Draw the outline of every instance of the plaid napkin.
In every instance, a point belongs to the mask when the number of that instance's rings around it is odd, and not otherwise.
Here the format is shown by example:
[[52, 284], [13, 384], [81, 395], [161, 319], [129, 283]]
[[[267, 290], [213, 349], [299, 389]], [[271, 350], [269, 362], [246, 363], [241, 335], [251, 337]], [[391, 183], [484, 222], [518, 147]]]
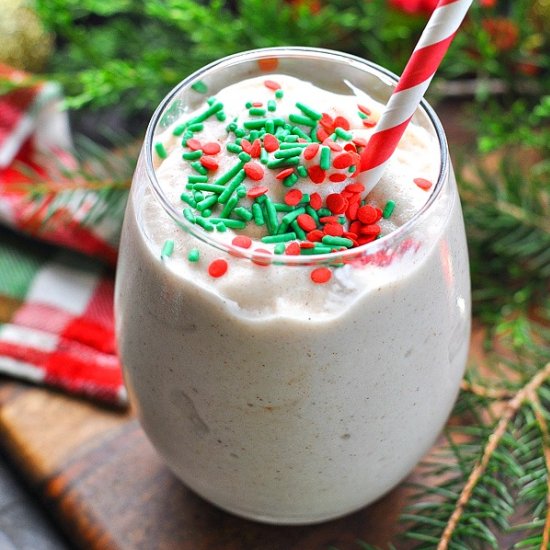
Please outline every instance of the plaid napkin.
[[[122, 214], [106, 219], [96, 216], [97, 223], [89, 224], [90, 210], [102, 209], [102, 195], [90, 193], [89, 189], [80, 191], [79, 168], [78, 162], [72, 155], [67, 115], [60, 109], [61, 91], [54, 84], [38, 81], [32, 76], [0, 65], [0, 224], [0, 276], [0, 373], [27, 380], [116, 405], [125, 405], [126, 396], [115, 346], [113, 319], [113, 270]], [[45, 243], [44, 241], [79, 250], [89, 256]]]

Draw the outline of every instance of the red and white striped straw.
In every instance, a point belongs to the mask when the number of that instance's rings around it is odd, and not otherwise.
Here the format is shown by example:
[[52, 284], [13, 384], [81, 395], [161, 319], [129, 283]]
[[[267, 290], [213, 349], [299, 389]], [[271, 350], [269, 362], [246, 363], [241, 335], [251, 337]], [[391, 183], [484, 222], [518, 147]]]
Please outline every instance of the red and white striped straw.
[[362, 154], [360, 181], [365, 187], [368, 194], [378, 182], [388, 162], [427, 89], [450, 45], [473, 0], [440, 0], [428, 22], [395, 88], [376, 126], [367, 146]]

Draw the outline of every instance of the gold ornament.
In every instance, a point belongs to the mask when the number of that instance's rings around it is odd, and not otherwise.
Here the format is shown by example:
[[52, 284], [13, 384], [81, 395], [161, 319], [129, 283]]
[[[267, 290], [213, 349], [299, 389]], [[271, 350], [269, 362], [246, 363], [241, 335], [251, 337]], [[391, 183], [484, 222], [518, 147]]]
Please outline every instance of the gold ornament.
[[542, 24], [543, 28], [549, 29], [550, 23], [550, 0], [534, 0], [533, 5], [533, 12], [536, 19]]
[[33, 8], [33, 2], [28, 0], [0, 0], [0, 62], [16, 68], [33, 72], [37, 72], [44, 68], [45, 64], [53, 49], [53, 38], [44, 29], [39, 18]]

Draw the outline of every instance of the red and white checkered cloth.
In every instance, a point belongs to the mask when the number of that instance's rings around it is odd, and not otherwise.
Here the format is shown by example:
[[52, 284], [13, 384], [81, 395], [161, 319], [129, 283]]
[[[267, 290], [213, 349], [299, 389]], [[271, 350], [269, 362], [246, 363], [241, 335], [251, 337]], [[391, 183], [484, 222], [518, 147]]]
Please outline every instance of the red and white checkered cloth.
[[[10, 82], [18, 85], [0, 97], [0, 222], [12, 229], [0, 228], [0, 374], [16, 377], [117, 405], [127, 404], [119, 361], [116, 354], [113, 320], [113, 271], [106, 263], [114, 264], [121, 218], [96, 226], [86, 225], [81, 217], [81, 205], [72, 209], [70, 202], [54, 214], [59, 217], [56, 223], [42, 223], [51, 214], [55, 193], [38, 204], [28, 184], [45, 181], [53, 184], [58, 188], [69, 182], [58, 167], [76, 163], [70, 152], [71, 142], [66, 114], [60, 109], [61, 95], [59, 88], [51, 83], [39, 82], [24, 73], [0, 66], [0, 84]], [[102, 258], [103, 262], [43, 242], [60, 244]], [[57, 180], [51, 182], [51, 173], [59, 175]]]

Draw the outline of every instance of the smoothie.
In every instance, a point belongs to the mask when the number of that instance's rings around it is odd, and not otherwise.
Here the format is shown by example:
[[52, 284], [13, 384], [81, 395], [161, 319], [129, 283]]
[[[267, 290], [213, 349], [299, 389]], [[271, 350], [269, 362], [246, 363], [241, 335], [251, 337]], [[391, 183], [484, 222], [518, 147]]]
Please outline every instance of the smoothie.
[[[247, 53], [186, 83], [187, 96], [168, 100], [151, 126], [132, 189], [125, 220], [117, 282], [116, 307], [119, 344], [127, 385], [144, 429], [164, 461], [191, 489], [224, 509], [249, 518], [276, 523], [312, 523], [346, 514], [378, 498], [406, 476], [435, 440], [452, 407], [463, 372], [469, 341], [469, 284], [467, 255], [460, 206], [442, 135], [432, 114], [420, 113], [407, 130], [381, 182], [365, 197], [358, 162], [384, 104], [370, 95], [360, 75], [368, 74], [375, 92], [388, 87], [377, 69], [341, 54], [311, 50], [276, 50]], [[279, 72], [253, 74], [253, 61], [280, 58]], [[329, 66], [339, 75], [337, 85], [313, 78]]]

